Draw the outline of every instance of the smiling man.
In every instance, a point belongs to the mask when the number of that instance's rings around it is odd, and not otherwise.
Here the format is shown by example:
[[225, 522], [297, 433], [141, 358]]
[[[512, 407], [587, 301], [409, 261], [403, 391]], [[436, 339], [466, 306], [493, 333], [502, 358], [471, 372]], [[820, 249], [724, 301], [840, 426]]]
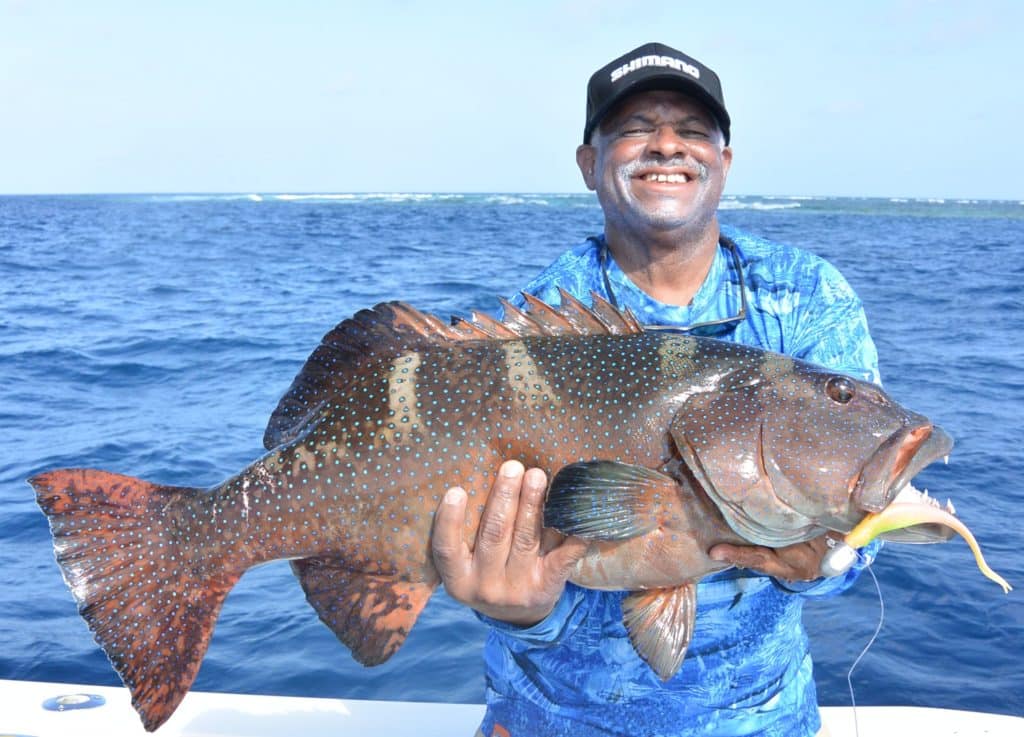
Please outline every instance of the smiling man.
[[635, 92], [604, 116], [596, 131], [588, 132], [588, 142], [577, 149], [577, 161], [588, 188], [596, 191], [605, 216], [605, 238], [611, 256], [632, 281], [649, 295], [669, 304], [688, 305], [707, 274], [719, 242], [716, 212], [731, 161], [731, 149], [725, 146], [725, 132], [712, 114], [692, 97], [679, 91], [655, 90]]
[[[840, 578], [817, 579], [825, 538], [778, 549], [718, 545], [710, 554], [736, 566], [700, 581], [695, 629], [684, 663], [675, 676], [663, 682], [634, 651], [622, 622], [622, 593], [587, 590], [566, 582], [587, 545], [540, 528], [546, 476], [512, 461], [505, 463], [491, 493], [472, 547], [462, 541], [467, 495], [453, 488], [437, 510], [433, 541], [435, 561], [450, 596], [476, 610], [492, 628], [485, 649], [488, 709], [480, 732], [487, 737], [567, 735], [711, 735], [801, 737], [822, 734], [807, 638], [800, 618], [804, 597], [832, 595], [848, 587], [875, 551], [866, 549], [859, 565]], [[877, 357], [860, 301], [834, 267], [810, 253], [719, 226], [717, 210], [732, 159], [730, 124], [718, 77], [699, 61], [661, 44], [645, 44], [596, 71], [588, 85], [585, 129], [575, 156], [586, 186], [596, 192], [604, 214], [604, 232], [565, 252], [524, 290], [556, 305], [560, 288], [585, 302], [595, 292], [650, 326], [684, 326], [693, 332], [784, 353], [877, 382]]]

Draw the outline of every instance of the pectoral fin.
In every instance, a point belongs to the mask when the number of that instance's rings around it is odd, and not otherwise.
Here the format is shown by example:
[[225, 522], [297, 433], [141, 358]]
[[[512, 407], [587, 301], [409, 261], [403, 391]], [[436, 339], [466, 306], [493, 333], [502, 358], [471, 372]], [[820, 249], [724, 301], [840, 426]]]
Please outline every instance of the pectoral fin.
[[678, 486], [676, 480], [660, 472], [641, 466], [608, 461], [590, 461], [571, 464], [562, 468], [552, 480], [544, 510], [544, 525], [566, 534], [594, 541], [625, 540], [646, 534], [658, 527], [665, 500], [676, 497]]
[[662, 681], [666, 681], [673, 677], [680, 667], [692, 636], [696, 610], [696, 583], [690, 583], [677, 587], [634, 592], [623, 601], [623, 621], [635, 649], [642, 659], [649, 664]]

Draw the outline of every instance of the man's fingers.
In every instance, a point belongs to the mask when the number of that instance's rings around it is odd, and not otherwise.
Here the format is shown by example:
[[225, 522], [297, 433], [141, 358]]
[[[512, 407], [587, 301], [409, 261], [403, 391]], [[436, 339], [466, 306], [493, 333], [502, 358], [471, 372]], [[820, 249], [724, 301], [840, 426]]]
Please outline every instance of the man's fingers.
[[474, 551], [476, 565], [485, 569], [495, 570], [500, 567], [504, 567], [507, 561], [520, 500], [520, 491], [525, 470], [519, 461], [507, 461], [502, 464], [487, 501], [479, 523]]
[[792, 581], [810, 581], [821, 577], [820, 567], [822, 559], [827, 549], [827, 536], [821, 536], [809, 541], [781, 548], [776, 551], [776, 557], [781, 569], [779, 573], [772, 575]]
[[546, 473], [539, 469], [533, 468], [526, 472], [523, 478], [518, 510], [511, 542], [511, 556], [536, 556], [540, 548], [542, 536], [543, 507], [547, 485]]
[[433, 525], [432, 548], [435, 565], [447, 587], [449, 582], [466, 577], [470, 573], [471, 556], [462, 536], [466, 518], [467, 495], [463, 489], [454, 487], [447, 492], [436, 512]]
[[554, 607], [575, 564], [587, 552], [587, 542], [574, 538], [564, 539], [555, 531], [542, 529], [546, 474], [537, 468], [527, 472], [519, 461], [509, 461], [502, 465], [483, 510], [473, 545], [465, 543], [468, 500], [464, 490], [456, 487], [449, 490], [435, 514], [433, 542], [434, 560], [450, 596], [489, 617], [514, 624], [530, 625], [544, 618]]
[[719, 544], [711, 548], [709, 554], [712, 559], [727, 562], [740, 568], [751, 569], [765, 572], [762, 567], [768, 562], [772, 550], [758, 546], [742, 546], [726, 544]]
[[826, 548], [824, 538], [818, 538], [811, 541], [792, 545], [776, 549], [758, 546], [744, 546], [721, 544], [712, 547], [708, 554], [714, 559], [728, 562], [739, 567], [753, 570], [774, 577], [794, 581], [808, 581], [820, 577], [820, 563]]

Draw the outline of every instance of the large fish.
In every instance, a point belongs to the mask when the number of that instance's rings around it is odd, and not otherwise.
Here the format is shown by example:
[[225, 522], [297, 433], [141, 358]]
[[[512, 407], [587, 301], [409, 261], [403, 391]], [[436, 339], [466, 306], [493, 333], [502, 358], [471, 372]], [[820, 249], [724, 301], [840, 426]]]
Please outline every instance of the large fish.
[[[482, 506], [502, 459], [515, 458], [553, 475], [544, 524], [594, 542], [570, 580], [586, 587], [633, 590], [624, 606], [625, 622], [638, 653], [665, 679], [679, 668], [692, 630], [697, 579], [725, 565], [708, 557], [708, 548], [721, 542], [782, 546], [817, 537], [827, 530], [849, 533], [869, 514], [883, 512], [919, 469], [950, 451], [950, 438], [925, 418], [902, 408], [876, 386], [774, 353], [714, 340], [643, 330], [634, 318], [597, 299], [590, 309], [565, 294], [558, 310], [530, 298], [527, 313], [507, 305], [503, 322], [480, 316], [450, 325], [396, 302], [361, 312], [326, 334], [271, 417], [264, 441], [271, 452], [213, 489], [176, 488], [97, 470], [57, 469], [29, 479], [50, 522], [57, 559], [83, 616], [127, 687], [148, 731], [158, 727], [170, 716], [194, 680], [225, 596], [247, 569], [262, 562], [289, 558], [312, 607], [362, 664], [382, 663], [399, 648], [439, 581], [429, 543], [433, 514], [446, 489], [459, 484], [474, 498], [466, 538], [474, 536]], [[947, 538], [938, 525], [951, 515], [913, 494], [911, 513], [890, 536], [927, 542]]]

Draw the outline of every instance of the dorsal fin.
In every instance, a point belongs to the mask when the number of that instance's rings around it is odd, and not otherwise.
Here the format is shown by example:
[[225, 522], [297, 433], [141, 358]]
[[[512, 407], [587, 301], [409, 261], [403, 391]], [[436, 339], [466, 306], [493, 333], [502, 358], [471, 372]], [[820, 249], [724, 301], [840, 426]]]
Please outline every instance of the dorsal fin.
[[591, 298], [593, 306], [591, 310], [593, 315], [606, 329], [609, 334], [632, 334], [644, 332], [643, 326], [630, 309], [620, 310], [598, 294], [592, 291]]
[[525, 337], [629, 334], [642, 332], [643, 328], [631, 312], [619, 310], [595, 293], [590, 294], [595, 306], [589, 308], [563, 290], [559, 290], [562, 305], [553, 308], [532, 295], [523, 293], [526, 309], [522, 310], [503, 299], [504, 317], [499, 321], [474, 311], [470, 320], [455, 318], [450, 324], [401, 302], [388, 302], [360, 311], [328, 332], [310, 356], [271, 416], [264, 437], [264, 446], [269, 449], [294, 440], [318, 418], [325, 405], [345, 387], [352, 366], [369, 358], [396, 355], [433, 346], [468, 341], [517, 339]]

